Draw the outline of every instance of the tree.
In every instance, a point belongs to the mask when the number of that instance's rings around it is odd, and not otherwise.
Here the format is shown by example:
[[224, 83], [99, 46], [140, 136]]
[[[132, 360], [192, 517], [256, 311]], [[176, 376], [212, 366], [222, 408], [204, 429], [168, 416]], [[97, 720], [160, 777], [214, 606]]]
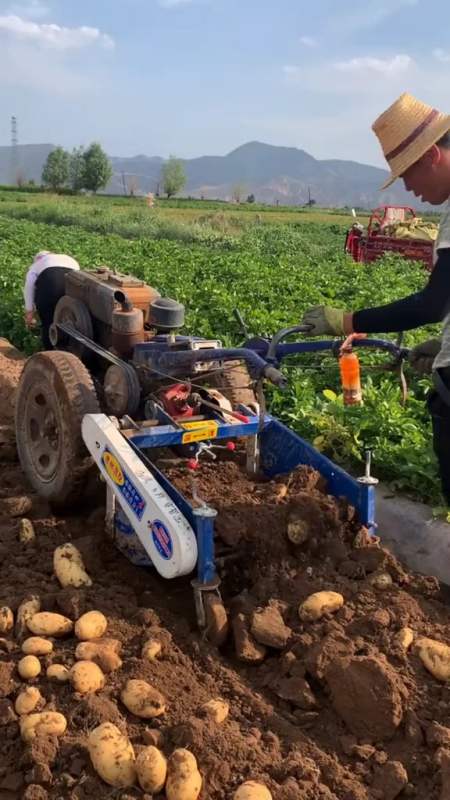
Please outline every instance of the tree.
[[84, 172], [83, 187], [96, 193], [99, 189], [104, 188], [112, 176], [113, 172], [109, 159], [99, 143], [92, 143], [88, 149], [83, 153], [84, 167]]
[[180, 192], [185, 185], [187, 180], [183, 164], [181, 161], [174, 156], [170, 156], [167, 162], [164, 163], [161, 172], [161, 178], [164, 192], [167, 196], [169, 198]]
[[246, 202], [249, 204], [254, 204], [255, 202], [255, 196], [252, 192], [252, 194], [248, 195], [247, 200]]
[[59, 146], [49, 154], [45, 163], [42, 174], [42, 180], [44, 184], [50, 186], [54, 191], [58, 191], [67, 183], [69, 176], [69, 168], [70, 158], [69, 153]]
[[84, 187], [85, 171], [84, 150], [81, 146], [78, 148], [74, 148], [70, 156], [69, 171], [69, 184], [71, 189], [75, 192], [79, 192]]

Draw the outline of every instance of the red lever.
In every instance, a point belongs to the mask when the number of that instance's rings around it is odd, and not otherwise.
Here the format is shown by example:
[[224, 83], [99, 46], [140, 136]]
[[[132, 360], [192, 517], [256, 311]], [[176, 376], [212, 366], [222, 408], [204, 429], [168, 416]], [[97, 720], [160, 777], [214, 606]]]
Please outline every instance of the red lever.
[[234, 411], [233, 414], [234, 417], [244, 423], [249, 423], [249, 418], [239, 412]]
[[226, 446], [227, 450], [231, 451], [235, 451], [236, 447], [235, 443], [230, 441], [231, 442], [228, 442]]
[[189, 459], [187, 462], [187, 468], [190, 470], [194, 471], [198, 469], [200, 465], [198, 461], [195, 459]]

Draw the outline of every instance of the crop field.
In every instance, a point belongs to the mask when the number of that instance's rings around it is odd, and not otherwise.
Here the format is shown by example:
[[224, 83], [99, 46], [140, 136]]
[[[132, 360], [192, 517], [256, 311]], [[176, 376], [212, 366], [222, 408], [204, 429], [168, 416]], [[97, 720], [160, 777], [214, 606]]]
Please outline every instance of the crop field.
[[[134, 274], [187, 305], [187, 329], [193, 334], [220, 337], [224, 343], [240, 343], [243, 339], [233, 315], [233, 308], [239, 308], [252, 334], [273, 334], [278, 328], [297, 323], [308, 306], [322, 303], [353, 309], [387, 302], [419, 289], [427, 279], [423, 266], [388, 255], [374, 265], [356, 265], [343, 252], [345, 231], [352, 217], [347, 213], [316, 210], [230, 206], [205, 202], [161, 202], [150, 210], [143, 199], [55, 197], [45, 194], [0, 191], [0, 333], [28, 352], [37, 346], [37, 338], [25, 330], [22, 321], [22, 288], [24, 274], [37, 250], [45, 249], [72, 254], [86, 268], [105, 265]], [[417, 379], [407, 371], [409, 398], [403, 407], [397, 375], [379, 369], [386, 355], [361, 355], [365, 403], [360, 407], [344, 407], [340, 396], [338, 364], [331, 356], [310, 357], [285, 364], [290, 386], [284, 393], [267, 391], [272, 411], [339, 463], [361, 474], [365, 447], [374, 450], [374, 475], [413, 495], [440, 504], [438, 480], [431, 445], [431, 433], [424, 401], [430, 381]], [[408, 346], [436, 332], [432, 328], [407, 333], [405, 342]]]

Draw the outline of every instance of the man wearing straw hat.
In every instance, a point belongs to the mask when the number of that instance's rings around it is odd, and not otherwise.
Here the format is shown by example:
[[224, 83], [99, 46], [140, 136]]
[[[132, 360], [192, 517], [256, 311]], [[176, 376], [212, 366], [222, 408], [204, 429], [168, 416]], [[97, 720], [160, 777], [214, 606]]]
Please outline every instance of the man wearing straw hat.
[[450, 117], [405, 92], [373, 123], [373, 129], [378, 138], [392, 173], [382, 188], [386, 188], [398, 178], [402, 179], [407, 190], [412, 192], [424, 202], [436, 205], [448, 202], [441, 221], [434, 256], [434, 267], [427, 285], [419, 292], [387, 305], [350, 312], [326, 306], [314, 307], [306, 312], [302, 322], [313, 326], [312, 335], [347, 335], [352, 333], [397, 332], [443, 321], [443, 339], [428, 340], [412, 349], [410, 356], [411, 365], [421, 374], [432, 373], [434, 386], [428, 401], [433, 427], [433, 444], [439, 464], [443, 492], [446, 502], [450, 506]]

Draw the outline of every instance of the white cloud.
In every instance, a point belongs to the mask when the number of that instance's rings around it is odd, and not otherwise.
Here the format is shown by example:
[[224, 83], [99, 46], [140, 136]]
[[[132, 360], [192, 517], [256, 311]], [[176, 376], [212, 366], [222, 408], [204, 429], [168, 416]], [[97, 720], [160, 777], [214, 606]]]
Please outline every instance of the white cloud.
[[313, 37], [305, 35], [300, 37], [300, 43], [306, 47], [313, 48], [317, 46], [318, 44], [318, 40]]
[[447, 52], [440, 48], [436, 48], [433, 52], [433, 57], [442, 63], [449, 63], [450, 61], [450, 51]]
[[360, 75], [363, 73], [376, 73], [388, 76], [396, 75], [406, 72], [414, 64], [413, 60], [409, 55], [403, 54], [398, 54], [391, 58], [359, 57], [346, 61], [336, 62], [335, 68], [343, 72], [356, 73]]
[[9, 8], [8, 14], [26, 18], [30, 18], [39, 19], [48, 15], [50, 9], [39, 0], [28, 0], [28, 2], [21, 4], [20, 3], [14, 4]]
[[114, 45], [114, 41], [109, 35], [102, 33], [99, 29], [86, 26], [75, 28], [62, 27], [55, 24], [44, 24], [25, 19], [16, 15], [11, 14], [0, 16], [0, 33], [19, 41], [31, 43], [44, 47], [60, 50], [70, 50], [77, 49], [92, 45], [99, 45], [104, 48], [111, 49]]
[[405, 9], [414, 7], [419, 4], [419, 0], [378, 0], [378, 2], [370, 4], [351, 4], [349, 12], [345, 12], [340, 5], [336, 6], [339, 10], [335, 17], [331, 17], [331, 29], [336, 33], [341, 33], [346, 36], [361, 30], [373, 29], [394, 15], [403, 13]]
[[301, 67], [294, 65], [284, 65], [283, 67], [283, 71], [287, 78], [297, 78], [301, 75], [302, 71]]
[[182, 5], [186, 5], [194, 1], [192, 0], [159, 0], [159, 4], [161, 7], [168, 8], [174, 8]]

